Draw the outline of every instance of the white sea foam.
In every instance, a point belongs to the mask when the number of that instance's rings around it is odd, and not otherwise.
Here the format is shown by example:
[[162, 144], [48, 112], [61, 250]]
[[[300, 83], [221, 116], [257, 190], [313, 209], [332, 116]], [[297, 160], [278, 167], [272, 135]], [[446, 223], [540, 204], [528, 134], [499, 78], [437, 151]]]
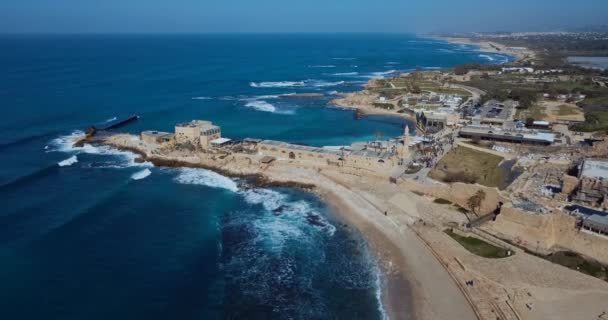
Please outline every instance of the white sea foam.
[[[272, 216], [273, 220], [287, 220], [292, 221], [292, 225], [303, 224], [308, 225], [311, 223], [306, 219], [315, 219], [318, 223], [317, 227], [322, 229], [332, 237], [337, 229], [330, 223], [304, 200], [290, 201], [288, 196], [280, 192], [274, 190], [259, 188], [255, 189], [251, 189], [241, 192], [246, 202], [256, 205], [262, 205], [266, 211], [278, 214]], [[271, 232], [278, 238], [274, 240], [280, 241], [285, 238], [284, 236], [291, 233], [292, 237], [296, 231], [290, 228], [285, 230], [287, 226], [282, 222], [272, 222], [277, 229]], [[279, 236], [282, 231], [285, 235]], [[266, 224], [270, 222], [266, 221]]]
[[148, 162], [140, 163], [135, 162], [137, 155], [131, 152], [118, 150], [106, 145], [95, 146], [90, 144], [86, 144], [80, 148], [73, 145], [79, 139], [84, 137], [84, 133], [81, 131], [75, 131], [68, 135], [61, 136], [51, 141], [50, 147], [46, 152], [62, 152], [76, 154], [84, 153], [96, 155], [112, 156], [116, 156], [120, 159], [118, 163], [112, 163], [106, 166], [96, 166], [100, 167], [123, 168], [136, 166], [145, 167], [151, 167], [154, 165]]
[[256, 88], [279, 88], [298, 87], [302, 87], [306, 84], [302, 81], [279, 81], [277, 82], [252, 82], [251, 81], [250, 86]]
[[210, 97], [201, 96], [197, 97], [192, 97], [192, 100], [209, 100], [213, 99]]
[[107, 123], [108, 122], [116, 121], [117, 119], [117, 117], [113, 117], [111, 118], [110, 118], [104, 121]]
[[338, 93], [339, 92], [334, 90], [332, 91], [327, 92], [327, 94], [332, 95], [337, 95]]
[[265, 112], [274, 113], [278, 114], [291, 115], [295, 114], [295, 109], [290, 110], [288, 109], [280, 109], [275, 106], [274, 105], [263, 100], [253, 100], [246, 103], [245, 107], [251, 108], [258, 111]]
[[334, 68], [337, 66], [333, 65], [313, 65], [309, 66], [309, 68]]
[[357, 72], [345, 72], [343, 73], [335, 73], [331, 75], [338, 76], [352, 76], [360, 74]]
[[78, 162], [77, 156], [75, 155], [71, 157], [59, 162], [58, 164], [61, 168], [62, 167], [70, 166]]
[[391, 70], [379, 72], [373, 72], [372, 74], [375, 76], [383, 76], [392, 74], [398, 71], [395, 70], [393, 69]]
[[342, 85], [346, 82], [342, 81], [332, 82], [320, 80], [310, 80], [306, 83], [310, 84], [310, 86], [315, 87], [329, 87]]
[[251, 82], [249, 86], [256, 88], [285, 88], [306, 87], [310, 87], [314, 88], [336, 86], [344, 84], [344, 81], [332, 82], [321, 80], [309, 79], [304, 81], [291, 81], [269, 82]]
[[238, 188], [237, 183], [231, 179], [209, 170], [203, 169], [185, 168], [181, 168], [179, 175], [175, 179], [176, 182], [183, 184], [208, 186], [209, 187], [225, 189], [233, 192], [237, 192]]
[[148, 169], [144, 169], [144, 170], [134, 173], [131, 177], [131, 179], [136, 180], [141, 180], [149, 176], [152, 172]]
[[491, 56], [483, 54], [479, 54], [481, 55], [478, 55], [478, 57], [486, 59], [489, 61], [495, 61], [495, 58]]
[[252, 108], [256, 110], [265, 112], [269, 112], [273, 113], [277, 111], [276, 107], [273, 105], [265, 101], [261, 100], [262, 101], [253, 101], [249, 102], [244, 106]]

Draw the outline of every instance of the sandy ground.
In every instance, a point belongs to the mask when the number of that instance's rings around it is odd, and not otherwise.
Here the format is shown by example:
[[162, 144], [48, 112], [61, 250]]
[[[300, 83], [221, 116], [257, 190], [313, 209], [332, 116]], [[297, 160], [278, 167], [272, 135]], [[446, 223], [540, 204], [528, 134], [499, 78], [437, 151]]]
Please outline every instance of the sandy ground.
[[379, 97], [379, 95], [371, 93], [368, 91], [364, 90], [362, 91], [342, 94], [342, 98], [335, 99], [329, 102], [329, 104], [349, 109], [359, 110], [364, 115], [388, 115], [411, 119], [413, 119], [406, 114], [395, 111], [401, 108], [397, 106], [399, 99], [386, 100], [386, 103], [391, 103], [396, 106], [394, 110], [390, 110], [374, 107], [373, 103], [377, 101]]
[[[558, 122], [562, 123], [572, 121], [585, 122], [584, 111], [574, 103], [568, 103], [561, 101], [554, 101], [544, 100], [541, 102], [541, 106], [545, 111], [545, 117], [542, 119], [553, 123]], [[560, 106], [565, 106], [570, 112], [567, 114], [559, 115]]]
[[[483, 258], [472, 254], [442, 232], [448, 223], [461, 223], [466, 218], [451, 206], [434, 204], [430, 199], [413, 194], [402, 185], [389, 183], [387, 177], [359, 176], [344, 173], [337, 167], [311, 167], [301, 163], [278, 159], [270, 165], [260, 165], [256, 155], [235, 155], [218, 160], [213, 156], [190, 152], [171, 154], [170, 159], [216, 168], [224, 173], [239, 174], [261, 174], [276, 182], [293, 182], [316, 185], [315, 191], [327, 201], [345, 221], [360, 230], [370, 242], [386, 275], [385, 291], [383, 297], [385, 308], [392, 319], [525, 319], [598, 319], [598, 315], [608, 310], [608, 283], [546, 261], [519, 251], [512, 257], [497, 260]], [[136, 136], [116, 135], [105, 141], [115, 146], [136, 149], [151, 156], [158, 149], [141, 143]], [[475, 287], [464, 286], [468, 280], [475, 280]]]

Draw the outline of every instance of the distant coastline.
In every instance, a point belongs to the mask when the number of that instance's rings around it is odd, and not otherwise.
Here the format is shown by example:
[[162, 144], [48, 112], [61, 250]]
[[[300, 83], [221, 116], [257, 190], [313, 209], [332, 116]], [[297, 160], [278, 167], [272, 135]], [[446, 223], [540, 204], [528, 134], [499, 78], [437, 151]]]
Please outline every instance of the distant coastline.
[[528, 48], [513, 48], [496, 42], [483, 40], [476, 40], [471, 38], [461, 37], [433, 37], [433, 39], [441, 40], [446, 41], [453, 44], [459, 44], [479, 46], [478, 51], [484, 53], [498, 53], [508, 55], [514, 58], [516, 62], [521, 62], [535, 57], [536, 53], [532, 50]]

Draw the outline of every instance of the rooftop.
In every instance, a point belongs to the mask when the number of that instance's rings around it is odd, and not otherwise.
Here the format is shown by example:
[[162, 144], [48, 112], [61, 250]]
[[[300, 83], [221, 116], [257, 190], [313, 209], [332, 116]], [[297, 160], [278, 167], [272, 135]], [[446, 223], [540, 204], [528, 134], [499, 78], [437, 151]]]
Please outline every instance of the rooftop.
[[147, 136], [156, 137], [161, 137], [169, 135], [171, 135], [173, 134], [168, 132], [154, 131], [143, 131], [142, 134]]
[[581, 177], [585, 177], [599, 179], [597, 178], [604, 179], [608, 179], [608, 160], [584, 160], [582, 168]]

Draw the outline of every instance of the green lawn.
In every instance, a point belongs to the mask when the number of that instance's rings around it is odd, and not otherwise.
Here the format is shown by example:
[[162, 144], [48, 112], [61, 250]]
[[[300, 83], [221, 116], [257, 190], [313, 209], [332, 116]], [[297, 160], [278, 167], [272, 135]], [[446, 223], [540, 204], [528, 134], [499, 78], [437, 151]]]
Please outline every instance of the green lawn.
[[562, 251], [546, 256], [541, 256], [544, 258], [552, 262], [581, 272], [604, 280], [608, 280], [608, 272], [607, 267], [597, 262], [589, 260], [574, 252]]
[[431, 178], [448, 183], [456, 182], [471, 183], [478, 183], [490, 187], [504, 187], [506, 178], [504, 172], [499, 168], [499, 164], [503, 161], [502, 157], [489, 153], [480, 151], [465, 147], [460, 146], [452, 150], [441, 159], [433, 170], [428, 174]]
[[471, 237], [464, 237], [454, 233], [450, 230], [446, 230], [445, 233], [461, 244], [462, 246], [472, 253], [482, 257], [495, 259], [508, 257], [507, 252], [509, 250], [495, 246], [477, 238]]

